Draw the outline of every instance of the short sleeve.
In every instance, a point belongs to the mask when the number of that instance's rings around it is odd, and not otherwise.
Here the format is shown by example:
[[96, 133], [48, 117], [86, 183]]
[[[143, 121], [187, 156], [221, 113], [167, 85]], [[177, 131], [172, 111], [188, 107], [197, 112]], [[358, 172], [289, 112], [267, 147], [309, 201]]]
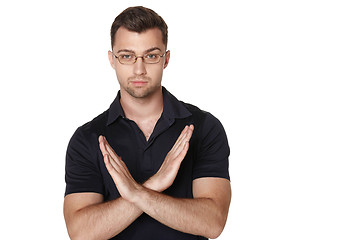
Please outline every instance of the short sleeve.
[[225, 178], [230, 180], [229, 171], [229, 161], [230, 149], [228, 143], [227, 137], [224, 129], [222, 125], [219, 120], [209, 113], [207, 113], [200, 127], [198, 139], [197, 155], [194, 163], [193, 172], [193, 179], [205, 177], [216, 177]]
[[103, 181], [97, 161], [97, 153], [93, 151], [94, 147], [90, 144], [90, 138], [80, 127], [76, 130], [69, 143], [66, 154], [65, 177], [66, 185], [65, 196], [72, 193], [85, 192], [94, 192], [98, 193], [103, 194], [104, 190]]

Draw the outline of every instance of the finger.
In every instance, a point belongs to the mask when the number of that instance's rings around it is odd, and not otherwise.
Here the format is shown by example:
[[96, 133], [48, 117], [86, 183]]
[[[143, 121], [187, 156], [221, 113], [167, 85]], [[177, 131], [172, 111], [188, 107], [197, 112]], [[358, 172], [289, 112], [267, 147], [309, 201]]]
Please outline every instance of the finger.
[[122, 165], [120, 165], [122, 164], [118, 162], [120, 161], [116, 161], [119, 159], [115, 159], [111, 157], [112, 156], [108, 154], [106, 155], [109, 160], [111, 164], [115, 169], [116, 171], [121, 172]]
[[104, 136], [99, 136], [99, 142], [100, 148], [104, 158], [104, 162], [105, 160], [106, 155], [110, 163], [111, 163], [115, 170], [119, 171], [119, 169], [118, 165], [115, 160], [110, 154], [112, 152], [109, 150], [112, 150], [111, 147], [109, 147], [107, 148], [105, 144], [107, 144], [108, 145]]
[[182, 142], [181, 143], [181, 144], [178, 149], [178, 155], [182, 153], [183, 153], [184, 149], [185, 151], [185, 155], [187, 151], [186, 147], [189, 147], [189, 141], [191, 137], [192, 132], [191, 132], [189, 133], [188, 133], [186, 138], [184, 138]]
[[190, 125], [190, 126], [187, 131], [186, 138], [185, 136], [186, 140], [186, 141], [190, 141], [190, 139], [193, 133], [194, 127], [194, 125]]
[[185, 143], [189, 141], [192, 135], [192, 134], [194, 127], [193, 125], [189, 125], [191, 126], [186, 126], [183, 131], [179, 137], [177, 142], [175, 144], [173, 148], [173, 152], [177, 154], [179, 154], [179, 151], [182, 151], [184, 149]]
[[172, 151], [173, 157], [178, 158], [184, 158], [188, 150], [189, 146], [189, 142], [193, 132], [195, 126], [191, 125], [187, 128], [187, 130], [183, 138], [179, 141], [177, 146], [174, 146], [174, 150]]
[[[116, 170], [116, 164], [115, 162], [111, 160], [111, 156], [107, 154], [106, 154], [104, 158], [106, 167], [113, 180], [117, 187], [122, 185], [121, 180], [122, 180], [123, 172]], [[119, 188], [118, 191], [120, 192]]]
[[177, 157], [176, 159], [181, 163], [182, 161], [185, 157], [189, 148], [189, 142], [186, 142], [184, 145], [184, 147]]
[[[109, 159], [110, 163], [112, 166], [114, 170], [116, 170], [116, 174], [119, 174], [126, 177], [126, 178], [134, 180], [128, 169], [126, 165], [121, 159], [122, 158], [118, 158], [117, 161], [110, 156], [111, 155], [106, 155], [106, 158]], [[113, 172], [115, 173], [115, 171]]]
[[105, 154], [109, 154], [108, 153], [105, 147], [104, 142], [104, 137], [100, 135], [99, 138], [99, 146], [101, 151], [104, 157]]
[[114, 153], [115, 157], [114, 158], [111, 154], [107, 154], [109, 159], [113, 166], [118, 172], [122, 172], [127, 175], [131, 175], [126, 165], [122, 159], [122, 158], [116, 155], [116, 153]]
[[179, 144], [182, 140], [183, 138], [186, 134], [188, 127], [189, 126], [185, 126], [185, 127], [182, 131], [174, 145], [174, 146]]
[[104, 145], [106, 150], [112, 158], [116, 161], [119, 159], [121, 159], [121, 157], [119, 157], [107, 141], [105, 137], [104, 138]]
[[117, 171], [113, 165], [110, 159], [108, 154], [106, 154], [105, 156], [104, 154], [104, 159], [105, 165], [108, 171], [112, 177], [115, 175]]
[[175, 152], [179, 147], [183, 146], [182, 145], [185, 138], [186, 139], [188, 133], [189, 127], [190, 126], [185, 126], [185, 127], [179, 136], [176, 142], [175, 143], [173, 148]]
[[190, 126], [187, 126], [186, 131], [183, 136], [182, 141], [189, 141], [192, 135], [194, 128], [195, 127], [191, 124]]
[[100, 147], [102, 150], [106, 167], [112, 178], [116, 177], [120, 174], [130, 179], [134, 179], [133, 178], [128, 169], [126, 165], [122, 160], [114, 151], [108, 143], [105, 137], [101, 136], [99, 137]]
[[120, 172], [120, 168], [116, 162], [112, 158], [109, 154], [105, 154], [104, 157], [105, 166], [107, 161], [114, 169], [114, 170], [118, 172], [119, 170]]
[[[104, 136], [100, 136], [99, 138], [99, 142], [100, 148], [104, 158], [105, 158], [105, 155], [109, 155], [110, 156], [109, 158], [110, 162], [117, 162], [116, 160], [119, 158], [113, 151], [111, 147], [110, 147], [106, 141], [106, 138]], [[119, 164], [114, 165], [113, 163], [114, 167], [115, 166]], [[117, 168], [116, 168], [117, 170], [119, 169]]]

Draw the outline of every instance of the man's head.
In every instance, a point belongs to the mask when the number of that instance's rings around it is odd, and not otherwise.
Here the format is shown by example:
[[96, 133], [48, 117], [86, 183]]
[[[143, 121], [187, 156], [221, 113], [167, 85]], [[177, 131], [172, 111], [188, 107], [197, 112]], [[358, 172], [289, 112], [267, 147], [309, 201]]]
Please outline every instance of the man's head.
[[168, 29], [167, 25], [163, 19], [157, 13], [150, 9], [140, 6], [136, 7], [129, 7], [116, 17], [112, 25], [111, 30], [111, 45], [113, 49], [115, 41], [115, 35], [119, 28], [123, 27], [128, 30], [134, 32], [141, 33], [149, 29], [157, 28], [161, 31], [162, 35], [162, 40], [167, 48], [168, 34]]
[[170, 51], [166, 51], [167, 37], [167, 26], [163, 19], [152, 10], [142, 7], [133, 7], [125, 10], [116, 18], [112, 26], [111, 31], [112, 51], [108, 52], [109, 61], [116, 73], [122, 95], [145, 99], [155, 95], [156, 93], [161, 94], [161, 84], [163, 71], [168, 65], [170, 57]]

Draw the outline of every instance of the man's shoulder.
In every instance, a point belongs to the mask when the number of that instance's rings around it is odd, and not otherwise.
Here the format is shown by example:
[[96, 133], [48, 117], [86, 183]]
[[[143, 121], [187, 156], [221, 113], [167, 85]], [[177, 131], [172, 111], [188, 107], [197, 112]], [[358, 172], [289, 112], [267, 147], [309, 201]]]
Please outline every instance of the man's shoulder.
[[85, 156], [87, 160], [94, 160], [96, 155], [96, 151], [98, 150], [98, 139], [99, 135], [103, 135], [106, 126], [107, 120], [108, 111], [105, 111], [90, 121], [78, 127], [73, 134], [69, 141], [68, 146], [67, 154], [74, 155], [79, 154]]
[[211, 114], [208, 112], [203, 110], [196, 106], [189, 103], [187, 103], [180, 101], [181, 104], [192, 114], [194, 118], [204, 118], [205, 116]]
[[78, 127], [77, 131], [81, 131], [83, 134], [88, 135], [94, 134], [98, 135], [103, 132], [107, 124], [109, 112], [109, 110], [107, 110], [105, 111], [94, 118], [90, 121]]
[[192, 117], [195, 123], [199, 126], [201, 126], [201, 128], [210, 129], [214, 127], [221, 127], [222, 129], [222, 125], [220, 121], [220, 120], [211, 113], [198, 107], [194, 105], [189, 103], [185, 103], [181, 101], [180, 101], [188, 110], [192, 115]]
[[[195, 123], [198, 123], [198, 125], [202, 125], [203, 122], [216, 122], [218, 121], [216, 117], [214, 117], [211, 113], [200, 108], [199, 107], [189, 103], [179, 100], [173, 95], [165, 88], [163, 86], [164, 93], [167, 98], [171, 100], [173, 106], [178, 109], [180, 109], [183, 107], [179, 107], [179, 104], [183, 106], [191, 115], [191, 117]], [[187, 114], [183, 114], [182, 116], [188, 116]]]

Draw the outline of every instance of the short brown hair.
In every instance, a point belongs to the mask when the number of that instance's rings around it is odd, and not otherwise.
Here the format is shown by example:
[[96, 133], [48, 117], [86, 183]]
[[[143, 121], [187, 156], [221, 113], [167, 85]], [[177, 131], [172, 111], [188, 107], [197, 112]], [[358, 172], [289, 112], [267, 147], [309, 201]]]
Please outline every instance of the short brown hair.
[[140, 33], [152, 28], [157, 28], [161, 30], [163, 43], [167, 46], [168, 36], [168, 29], [167, 25], [161, 16], [152, 10], [141, 6], [136, 7], [130, 7], [126, 9], [116, 17], [112, 25], [111, 30], [111, 47], [113, 48], [115, 40], [115, 35], [117, 31], [120, 27], [124, 27], [128, 30]]

